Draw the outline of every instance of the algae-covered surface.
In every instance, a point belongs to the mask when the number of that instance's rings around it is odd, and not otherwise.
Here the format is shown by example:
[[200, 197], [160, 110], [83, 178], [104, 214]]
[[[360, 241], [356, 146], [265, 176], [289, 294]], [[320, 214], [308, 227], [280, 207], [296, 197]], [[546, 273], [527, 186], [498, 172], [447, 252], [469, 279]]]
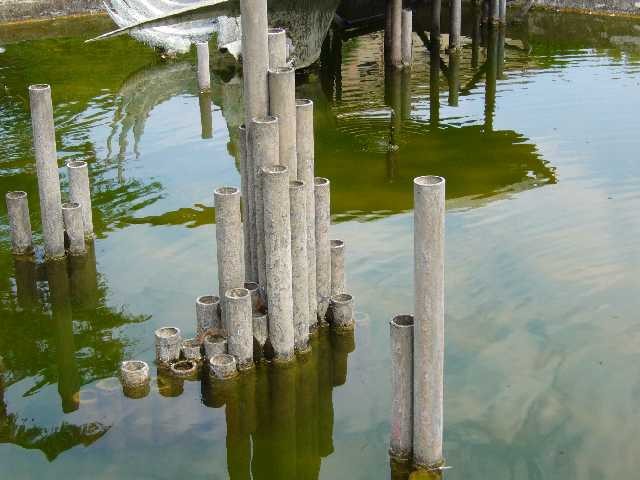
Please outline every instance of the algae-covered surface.
[[[0, 208], [0, 479], [170, 479], [174, 478], [335, 479], [407, 478], [410, 470], [390, 467], [388, 453], [390, 394], [388, 321], [395, 315], [412, 311], [412, 177], [431, 173], [447, 178], [445, 430], [446, 479], [628, 479], [637, 477], [640, 391], [640, 193], [640, 119], [640, 25], [634, 20], [538, 12], [501, 34], [482, 31], [478, 43], [468, 40], [457, 68], [445, 52], [430, 56], [416, 35], [412, 72], [385, 75], [382, 34], [373, 30], [358, 36], [334, 34], [326, 41], [318, 64], [298, 77], [298, 95], [315, 101], [316, 172], [332, 181], [332, 237], [346, 241], [347, 288], [356, 300], [355, 333], [343, 335], [325, 332], [313, 341], [311, 354], [290, 368], [260, 368], [224, 385], [171, 377], [154, 367], [154, 329], [169, 325], [179, 327], [187, 338], [195, 335], [195, 297], [218, 293], [213, 188], [239, 184], [237, 128], [242, 120], [242, 80], [231, 61], [214, 54], [211, 96], [198, 96], [193, 55], [162, 63], [151, 49], [124, 37], [90, 45], [82, 42], [112, 27], [103, 16], [0, 28], [0, 191], [27, 190], [36, 240], [41, 245], [39, 211], [27, 92], [30, 83], [52, 84], [62, 190], [67, 193], [65, 161], [82, 158], [90, 163], [96, 239], [88, 257], [45, 265], [11, 257], [6, 210]], [[152, 364], [152, 388], [135, 399], [124, 397], [117, 377], [119, 361], [141, 359]], [[472, 37], [474, 18], [465, 4], [463, 34]]]

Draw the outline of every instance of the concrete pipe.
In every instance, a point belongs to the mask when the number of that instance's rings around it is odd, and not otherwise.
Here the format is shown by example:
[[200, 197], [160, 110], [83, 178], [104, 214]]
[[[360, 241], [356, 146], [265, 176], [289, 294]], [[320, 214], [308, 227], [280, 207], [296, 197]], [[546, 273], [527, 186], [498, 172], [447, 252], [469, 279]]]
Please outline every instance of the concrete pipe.
[[69, 253], [72, 255], [83, 255], [86, 253], [86, 249], [83, 225], [82, 208], [79, 203], [71, 202], [62, 204], [62, 209], [66, 236], [68, 243]]
[[290, 209], [289, 196], [289, 173], [286, 167], [278, 165], [262, 168], [262, 174], [264, 197], [264, 223], [269, 322], [269, 336], [274, 350], [275, 360], [284, 362], [292, 360], [294, 356], [294, 338], [292, 284], [291, 243]]
[[51, 96], [51, 89], [49, 85], [30, 85], [29, 90], [33, 135], [40, 202], [41, 217], [44, 241], [45, 255], [46, 259], [59, 259], [65, 256], [63, 217], [62, 219], [61, 197], [52, 103]]
[[281, 68], [270, 69], [268, 74], [269, 82], [269, 103], [270, 115], [278, 118], [279, 122], [279, 164], [288, 168], [289, 172], [290, 180], [296, 180], [298, 175], [297, 170], [296, 135], [296, 110], [295, 87], [295, 69], [292, 67], [279, 67]]
[[252, 312], [262, 312], [266, 310], [261, 293], [260, 288], [258, 283], [254, 282], [245, 282], [244, 287], [246, 289], [250, 292], [251, 300]]
[[222, 329], [222, 326], [220, 310], [220, 299], [218, 296], [210, 295], [204, 295], [206, 296], [201, 296], [196, 299], [196, 309], [197, 335], [199, 336], [212, 329]]
[[94, 232], [92, 212], [92, 205], [89, 174], [88, 166], [87, 162], [81, 161], [71, 161], [67, 163], [67, 168], [69, 180], [69, 186], [70, 200], [80, 204], [82, 208], [83, 223], [84, 229], [84, 234], [87, 239], [92, 239], [94, 236]]
[[391, 456], [400, 460], [407, 460], [411, 459], [413, 440], [413, 336], [414, 320], [412, 315], [398, 315], [390, 323], [391, 360], [392, 392], [391, 427], [390, 452]]
[[270, 69], [278, 68], [287, 66], [287, 44], [286, 31], [281, 28], [270, 28], [268, 31], [269, 66]]
[[415, 283], [414, 370], [414, 436], [413, 455], [414, 463], [419, 466], [430, 467], [441, 465], [443, 461], [443, 388], [444, 354], [444, 243], [445, 221], [445, 179], [437, 176], [424, 176], [414, 179], [414, 279]]
[[318, 301], [318, 317], [320, 322], [324, 323], [329, 304], [331, 293], [331, 258], [329, 232], [330, 226], [330, 183], [328, 179], [319, 177], [314, 180], [315, 190], [315, 231], [316, 253], [316, 285]]
[[169, 369], [172, 375], [179, 378], [193, 378], [197, 377], [198, 373], [198, 365], [197, 361], [191, 360], [180, 360], [170, 364]]
[[346, 292], [345, 269], [345, 243], [341, 240], [331, 240], [330, 244], [331, 250], [331, 295], [335, 295]]
[[211, 358], [216, 355], [222, 353], [227, 353], [227, 340], [224, 336], [217, 334], [209, 334], [204, 337], [203, 341], [203, 345], [205, 353], [206, 358]]
[[209, 362], [210, 370], [210, 376], [218, 380], [227, 380], [235, 377], [239, 374], [236, 365], [236, 358], [232, 355], [226, 354], [222, 354], [217, 354], [210, 358]]
[[256, 243], [255, 206], [255, 188], [253, 180], [254, 176], [251, 168], [248, 164], [247, 137], [247, 130], [244, 124], [239, 127], [239, 151], [241, 180], [242, 212], [242, 219], [244, 247], [245, 279], [257, 282], [258, 280]]
[[306, 248], [307, 244], [306, 207], [306, 191], [304, 181], [292, 181], [289, 186], [290, 204], [291, 246], [293, 310], [294, 328], [294, 341], [296, 352], [306, 352], [309, 347], [309, 335], [311, 324], [309, 317], [308, 260]]
[[182, 356], [183, 359], [198, 362], [202, 361], [202, 346], [197, 338], [192, 338], [183, 340], [181, 348]]
[[209, 46], [208, 42], [200, 42], [196, 43], [197, 59], [197, 73], [198, 87], [200, 92], [207, 91], [211, 89], [210, 68]]
[[353, 313], [353, 297], [349, 294], [342, 293], [331, 296], [330, 308], [331, 310], [330, 316], [331, 322], [333, 327], [339, 330], [350, 330], [354, 328]]
[[[412, 65], [413, 29], [413, 13], [411, 9], [403, 9], [402, 13], [401, 30], [402, 28], [401, 37], [401, 56], [402, 66], [409, 69]], [[452, 0], [456, 2], [461, 0]]]
[[163, 327], [155, 331], [155, 339], [156, 359], [159, 364], [166, 365], [179, 359], [180, 355], [182, 340], [180, 328], [175, 327]]
[[228, 353], [236, 357], [237, 362], [237, 366], [240, 371], [251, 369], [253, 366], [253, 332], [252, 317], [251, 294], [246, 288], [235, 288], [229, 290], [225, 293], [226, 317], [226, 323], [228, 326]]
[[28, 255], [33, 253], [33, 244], [27, 193], [22, 191], [13, 191], [6, 194], [6, 202], [9, 221], [12, 249], [12, 253], [16, 255]]

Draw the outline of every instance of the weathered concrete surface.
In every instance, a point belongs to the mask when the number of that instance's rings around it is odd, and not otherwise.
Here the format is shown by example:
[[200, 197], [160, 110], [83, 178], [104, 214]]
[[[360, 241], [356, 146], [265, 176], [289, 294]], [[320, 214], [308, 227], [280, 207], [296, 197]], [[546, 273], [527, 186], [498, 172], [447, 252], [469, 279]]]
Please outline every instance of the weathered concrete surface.
[[390, 323], [391, 357], [392, 395], [390, 452], [392, 456], [406, 460], [410, 458], [413, 446], [413, 326], [414, 320], [412, 315], [398, 315]]
[[101, 0], [0, 0], [0, 22], [45, 18], [50, 18], [58, 16], [93, 13], [103, 13], [104, 11]]

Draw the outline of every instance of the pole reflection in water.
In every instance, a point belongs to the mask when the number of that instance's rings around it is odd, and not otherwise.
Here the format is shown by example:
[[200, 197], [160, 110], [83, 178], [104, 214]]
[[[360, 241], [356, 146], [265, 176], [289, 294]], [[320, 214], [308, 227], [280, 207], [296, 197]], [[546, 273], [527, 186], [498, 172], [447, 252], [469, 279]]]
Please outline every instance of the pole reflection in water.
[[472, 35], [471, 39], [472, 41], [471, 64], [472, 68], [474, 69], [478, 68], [480, 47], [482, 41], [481, 34], [481, 19], [482, 15], [481, 4], [481, 0], [474, 0], [472, 4], [472, 15], [473, 13], [472, 22], [473, 22], [472, 29]]
[[199, 93], [199, 102], [201, 125], [201, 135], [203, 139], [209, 139], [213, 137], [213, 127], [212, 104], [212, 94], [210, 89]]
[[485, 119], [484, 128], [485, 132], [492, 132], [495, 108], [496, 94], [497, 62], [497, 29], [490, 25], [488, 30], [487, 49], [486, 72], [485, 111]]
[[342, 32], [338, 29], [333, 28], [329, 31], [322, 45], [320, 60], [320, 82], [325, 95], [336, 102], [340, 102], [342, 98], [342, 51], [343, 41]]
[[67, 265], [66, 261], [50, 261], [46, 266], [53, 320], [56, 330], [56, 353], [58, 372], [58, 391], [61, 399], [63, 412], [68, 413], [75, 411], [79, 408], [80, 377], [75, 357], [76, 349], [75, 349], [69, 279], [67, 275]]
[[439, 90], [440, 62], [440, 40], [439, 36], [432, 36], [431, 40], [430, 57], [430, 74], [429, 79], [430, 85], [429, 89], [430, 105], [430, 122], [433, 128], [437, 128], [439, 124], [440, 104]]
[[70, 289], [73, 306], [89, 310], [96, 309], [99, 303], [98, 278], [96, 259], [95, 245], [93, 240], [86, 243], [87, 251], [86, 255], [80, 256], [72, 256], [68, 257], [69, 267]]
[[385, 65], [385, 102], [390, 111], [389, 137], [387, 151], [387, 178], [391, 182], [397, 177], [397, 163], [402, 124], [402, 93], [402, 70], [393, 68], [389, 65]]
[[348, 356], [355, 348], [354, 333], [350, 332], [340, 335], [322, 331], [319, 336], [311, 341], [312, 349], [306, 356], [298, 358], [292, 365], [258, 365], [254, 371], [242, 375], [231, 381], [210, 383], [203, 392], [203, 401], [209, 406], [218, 408], [224, 404], [227, 430], [227, 466], [230, 480], [262, 479], [266, 480], [281, 479], [318, 480], [320, 472], [321, 459], [333, 453], [333, 388], [346, 383]]
[[449, 62], [447, 76], [449, 92], [448, 102], [450, 106], [458, 106], [458, 102], [460, 85], [460, 66], [461, 54], [452, 51], [449, 55]]
[[18, 305], [24, 310], [32, 310], [38, 303], [37, 273], [35, 260], [31, 258], [20, 257], [15, 256], [14, 260], [16, 291]]
[[497, 35], [497, 79], [504, 79], [505, 52], [505, 37], [506, 31], [504, 25], [501, 25], [498, 30]]

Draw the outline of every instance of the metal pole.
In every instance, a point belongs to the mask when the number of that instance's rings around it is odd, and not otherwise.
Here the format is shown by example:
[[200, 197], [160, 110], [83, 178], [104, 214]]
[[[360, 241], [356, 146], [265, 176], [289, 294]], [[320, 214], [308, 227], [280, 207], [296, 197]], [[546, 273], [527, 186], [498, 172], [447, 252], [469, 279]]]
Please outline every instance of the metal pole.
[[279, 164], [288, 168], [289, 174], [292, 181], [297, 179], [296, 127], [295, 73], [294, 67], [283, 67], [269, 70], [269, 98], [270, 114], [279, 119]]
[[297, 133], [296, 138], [298, 166], [298, 179], [304, 182], [304, 186], [306, 193], [306, 216], [307, 238], [307, 260], [309, 312], [309, 320], [311, 329], [317, 324], [317, 309], [318, 303], [316, 285], [316, 251], [315, 228], [315, 187], [314, 162], [315, 152], [313, 102], [307, 99], [298, 99], [296, 105], [297, 120], [296, 125]]
[[268, 33], [269, 68], [273, 69], [287, 66], [287, 44], [286, 31], [281, 28], [270, 28]]
[[36, 164], [45, 252], [46, 259], [56, 259], [64, 257], [65, 253], [64, 244], [64, 232], [61, 203], [61, 198], [54, 125], [51, 95], [51, 89], [48, 84], [30, 85], [29, 90]]
[[198, 87], [200, 92], [207, 91], [211, 89], [209, 53], [209, 46], [208, 42], [200, 42], [196, 44], [197, 56], [197, 69]]
[[292, 360], [294, 356], [294, 338], [292, 282], [291, 247], [291, 237], [288, 169], [284, 166], [277, 165], [263, 167], [262, 174], [264, 201], [264, 224], [269, 322], [269, 335], [275, 354], [275, 360], [285, 362]]
[[330, 183], [328, 179], [319, 177], [315, 179], [315, 227], [316, 249], [316, 283], [318, 302], [318, 316], [321, 323], [324, 323], [329, 304], [331, 293], [331, 259], [329, 234], [330, 224]]
[[82, 208], [82, 214], [85, 238], [89, 239], [94, 238], [92, 210], [92, 205], [88, 165], [86, 161], [71, 161], [67, 163], [67, 168], [69, 179], [69, 189], [71, 202], [75, 202], [80, 204]]
[[310, 330], [309, 305], [308, 268], [306, 211], [306, 194], [304, 181], [292, 181], [289, 186], [290, 202], [291, 247], [292, 259], [292, 280], [294, 335], [295, 349], [300, 352], [306, 352], [309, 347], [309, 334]]
[[233, 288], [225, 292], [225, 304], [226, 308], [225, 315], [225, 322], [228, 327], [228, 353], [236, 357], [238, 368], [241, 371], [253, 368], [253, 344], [251, 294], [246, 288]]
[[401, 460], [408, 460], [411, 456], [413, 445], [413, 345], [414, 320], [412, 315], [398, 315], [390, 323], [391, 360], [392, 394], [391, 429], [390, 454], [394, 457]]
[[23, 191], [13, 191], [6, 194], [6, 202], [9, 220], [12, 248], [12, 253], [16, 255], [25, 255], [33, 253], [33, 244], [27, 193]]
[[443, 438], [443, 381], [444, 359], [444, 245], [445, 211], [445, 179], [437, 176], [425, 176], [414, 179], [414, 271], [415, 293], [414, 362], [414, 433], [413, 458], [416, 466], [431, 467], [441, 465], [443, 458], [442, 442]]
[[242, 228], [240, 208], [240, 192], [238, 188], [232, 187], [222, 187], [215, 190], [214, 194], [215, 202], [216, 224], [217, 257], [218, 267], [219, 295], [222, 300], [223, 326], [228, 335], [229, 329], [225, 313], [226, 305], [225, 291], [235, 288], [242, 288], [244, 284], [244, 269]]
[[85, 238], [84, 236], [83, 223], [82, 208], [80, 204], [75, 202], [71, 202], [62, 204], [62, 209], [66, 235], [69, 242], [69, 253], [72, 255], [84, 255], [86, 252]]

